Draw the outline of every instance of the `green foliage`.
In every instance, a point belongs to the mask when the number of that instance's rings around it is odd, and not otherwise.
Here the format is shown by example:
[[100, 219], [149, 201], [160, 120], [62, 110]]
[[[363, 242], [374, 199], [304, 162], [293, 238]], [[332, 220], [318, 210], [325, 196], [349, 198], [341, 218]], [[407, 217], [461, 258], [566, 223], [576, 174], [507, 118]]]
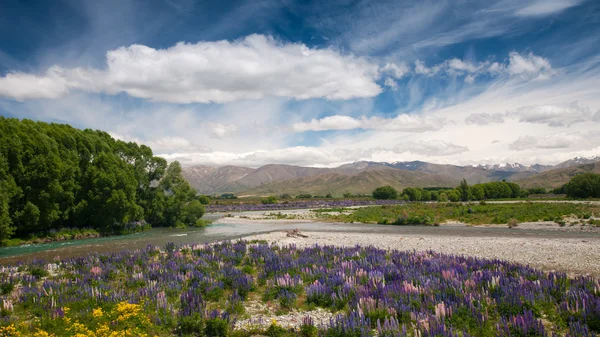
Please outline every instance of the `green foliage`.
[[194, 225], [194, 227], [201, 228], [203, 228], [207, 226], [212, 223], [212, 221], [201, 219], [197, 219]]
[[210, 202], [211, 198], [208, 196], [204, 195], [200, 195], [197, 197], [199, 202], [204, 205], [208, 205]]
[[310, 194], [299, 194], [294, 198], [299, 199], [311, 199], [312, 197], [312, 195]]
[[335, 221], [346, 222], [373, 223], [404, 225], [429, 224], [437, 224], [452, 220], [472, 224], [507, 224], [511, 222], [515, 226], [519, 223], [546, 220], [562, 221], [562, 217], [569, 216], [583, 217], [592, 214], [597, 216], [600, 212], [600, 205], [592, 204], [557, 203], [541, 203], [523, 202], [511, 204], [477, 204], [429, 203], [413, 203], [405, 205], [391, 206], [380, 206], [366, 207], [353, 210], [351, 214], [345, 213], [336, 214], [320, 213], [315, 212], [317, 216]]
[[194, 202], [196, 193], [183, 178], [178, 162], [171, 163], [167, 171], [167, 163], [163, 158], [155, 157], [147, 146], [115, 140], [105, 132], [90, 130], [79, 130], [66, 125], [37, 122], [0, 117], [0, 240], [3, 244], [19, 241], [12, 238], [27, 239], [55, 232], [61, 229], [91, 227], [103, 233], [124, 233], [130, 231], [130, 224], [144, 219], [153, 225], [171, 226], [178, 222], [193, 224], [204, 211], [197, 205], [207, 201], [200, 197]]
[[576, 174], [565, 186], [566, 193], [568, 197], [577, 198], [600, 198], [600, 174], [590, 173]]
[[224, 319], [218, 317], [216, 318], [207, 319], [205, 323], [204, 331], [204, 335], [210, 337], [227, 337], [229, 332], [229, 322]]
[[396, 199], [398, 196], [398, 192], [392, 187], [388, 185], [386, 186], [379, 187], [374, 190], [372, 194], [374, 199], [378, 199], [382, 200], [389, 199]]
[[422, 189], [414, 188], [405, 188], [402, 193], [404, 195], [409, 197], [407, 198], [411, 201], [420, 201], [422, 197], [423, 191]]
[[274, 196], [270, 196], [266, 198], [263, 198], [261, 201], [262, 204], [273, 204], [277, 203], [278, 199]]

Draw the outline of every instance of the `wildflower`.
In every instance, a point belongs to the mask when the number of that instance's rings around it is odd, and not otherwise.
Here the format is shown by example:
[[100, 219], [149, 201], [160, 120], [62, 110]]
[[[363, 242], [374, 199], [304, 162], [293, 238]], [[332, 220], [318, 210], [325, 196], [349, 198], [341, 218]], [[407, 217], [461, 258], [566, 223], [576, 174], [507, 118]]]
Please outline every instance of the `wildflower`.
[[93, 309], [93, 310], [92, 314], [94, 318], [99, 318], [103, 316], [103, 312], [101, 308], [96, 308], [98, 309]]

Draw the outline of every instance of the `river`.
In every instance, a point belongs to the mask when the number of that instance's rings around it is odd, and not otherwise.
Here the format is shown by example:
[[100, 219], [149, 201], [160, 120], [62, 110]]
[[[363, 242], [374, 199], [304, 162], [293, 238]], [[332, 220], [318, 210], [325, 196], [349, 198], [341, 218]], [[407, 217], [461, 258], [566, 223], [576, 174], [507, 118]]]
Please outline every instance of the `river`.
[[6, 265], [35, 260], [50, 261], [57, 257], [61, 259], [85, 256], [90, 253], [106, 253], [143, 248], [149, 245], [162, 247], [168, 242], [172, 242], [178, 245], [210, 242], [235, 239], [255, 234], [297, 228], [303, 231], [327, 231], [394, 234], [477, 237], [521, 236], [530, 237], [565, 238], [600, 238], [600, 234], [596, 233], [563, 232], [553, 231], [479, 227], [451, 226], [399, 226], [317, 222], [279, 223], [268, 223], [252, 222], [241, 224], [220, 224], [217, 218], [214, 224], [202, 229], [190, 228], [186, 229], [156, 228], [140, 233], [120, 236], [75, 240], [0, 248], [0, 265]]

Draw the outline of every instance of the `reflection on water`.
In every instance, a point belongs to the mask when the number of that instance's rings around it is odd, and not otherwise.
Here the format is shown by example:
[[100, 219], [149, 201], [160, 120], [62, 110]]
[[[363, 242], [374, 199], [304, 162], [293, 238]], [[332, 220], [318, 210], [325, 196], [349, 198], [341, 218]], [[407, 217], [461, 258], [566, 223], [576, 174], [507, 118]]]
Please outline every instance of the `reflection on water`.
[[304, 231], [329, 231], [416, 235], [461, 236], [479, 237], [484, 236], [520, 236], [557, 238], [562, 237], [581, 237], [600, 236], [596, 233], [565, 233], [550, 231], [531, 231], [519, 229], [453, 226], [397, 226], [309, 222], [289, 223], [268, 223], [253, 222], [242, 224], [221, 224], [217, 223], [201, 229], [192, 228], [188, 229], [156, 228], [145, 232], [128, 235], [67, 241], [0, 248], [0, 263], [4, 265], [33, 260], [51, 260], [57, 257], [64, 258], [85, 256], [90, 253], [104, 253], [143, 248], [149, 245], [162, 247], [168, 242], [173, 242], [178, 245], [235, 239], [253, 234], [297, 228]]

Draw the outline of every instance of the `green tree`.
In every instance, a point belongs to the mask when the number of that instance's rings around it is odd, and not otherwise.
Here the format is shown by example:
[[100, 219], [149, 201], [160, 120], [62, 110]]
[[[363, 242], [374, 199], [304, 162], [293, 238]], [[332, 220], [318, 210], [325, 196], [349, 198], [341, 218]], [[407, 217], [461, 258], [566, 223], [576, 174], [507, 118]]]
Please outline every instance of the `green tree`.
[[591, 197], [596, 198], [600, 198], [600, 174], [590, 173], [581, 173], [583, 174], [578, 174], [571, 178], [571, 179], [566, 185], [565, 189], [568, 197], [577, 198], [589, 198]]
[[448, 195], [444, 192], [441, 192], [440, 194], [439, 192], [438, 201], [441, 202], [446, 202], [450, 199], [448, 199]]
[[453, 202], [457, 202], [461, 200], [461, 196], [457, 190], [448, 190], [450, 191], [446, 191], [447, 197], [449, 201]]
[[457, 189], [460, 195], [460, 199], [463, 201], [468, 201], [470, 198], [470, 189], [466, 179], [463, 178], [461, 182], [459, 187]]
[[163, 178], [159, 184], [159, 187], [163, 192], [165, 196], [165, 205], [162, 220], [157, 224], [161, 226], [185, 226], [187, 221], [184, 215], [184, 207], [193, 200], [196, 200], [196, 192], [186, 180], [183, 176], [181, 166], [178, 161], [174, 161], [169, 165]]
[[407, 195], [410, 201], [420, 201], [422, 197], [422, 193], [420, 189], [409, 187], [410, 188], [405, 188], [402, 193], [403, 195]]
[[84, 179], [84, 187], [82, 191], [86, 197], [79, 204], [81, 226], [90, 226], [108, 231], [120, 231], [126, 223], [141, 219], [143, 215], [143, 209], [136, 202], [136, 193], [137, 183], [132, 168], [113, 154], [105, 153], [100, 153], [93, 161], [86, 171]]
[[485, 199], [485, 191], [482, 185], [480, 184], [475, 184], [470, 187], [470, 193], [474, 201], [475, 200], [481, 200]]
[[374, 199], [384, 200], [391, 199], [395, 199], [398, 197], [398, 193], [396, 189], [395, 190], [392, 186], [386, 185], [388, 186], [382, 186], [377, 188], [373, 191], [372, 195]]

